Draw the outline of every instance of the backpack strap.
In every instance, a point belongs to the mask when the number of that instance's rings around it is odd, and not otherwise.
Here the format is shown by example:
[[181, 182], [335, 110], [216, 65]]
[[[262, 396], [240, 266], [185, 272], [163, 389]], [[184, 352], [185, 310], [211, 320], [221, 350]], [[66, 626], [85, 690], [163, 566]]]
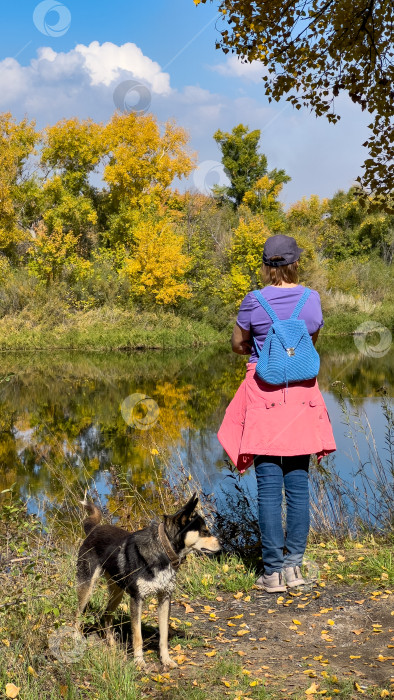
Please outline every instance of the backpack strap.
[[292, 319], [296, 319], [301, 311], [305, 303], [309, 297], [311, 292], [311, 288], [305, 288], [305, 290], [295, 307], [290, 317]]
[[257, 290], [253, 291], [253, 293], [256, 298], [261, 305], [270, 317], [273, 322], [275, 322], [279, 320], [277, 316], [272, 308], [267, 301], [263, 296], [259, 290]]

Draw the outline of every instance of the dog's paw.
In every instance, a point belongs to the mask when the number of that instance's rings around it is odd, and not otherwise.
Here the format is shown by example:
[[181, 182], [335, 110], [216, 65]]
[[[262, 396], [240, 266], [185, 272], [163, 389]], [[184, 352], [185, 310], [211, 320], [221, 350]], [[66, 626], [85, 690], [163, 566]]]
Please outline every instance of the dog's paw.
[[147, 663], [145, 661], [142, 657], [136, 657], [135, 659], [134, 657], [134, 662], [137, 669], [141, 671], [146, 671], [148, 667]]
[[178, 666], [178, 664], [172, 659], [169, 656], [165, 658], [160, 659], [164, 670], [172, 668], [177, 668]]

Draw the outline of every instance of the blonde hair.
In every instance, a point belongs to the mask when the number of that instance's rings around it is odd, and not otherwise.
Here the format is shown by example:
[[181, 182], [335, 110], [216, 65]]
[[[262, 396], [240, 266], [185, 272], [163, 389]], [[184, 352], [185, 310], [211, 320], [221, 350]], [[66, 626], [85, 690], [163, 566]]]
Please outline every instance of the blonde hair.
[[[277, 267], [274, 267], [263, 264], [262, 269], [262, 275], [264, 283], [276, 286], [280, 285], [282, 281], [288, 283], [297, 283], [299, 278], [298, 267], [298, 260], [290, 264]], [[272, 260], [281, 259], [280, 256], [272, 257]]]

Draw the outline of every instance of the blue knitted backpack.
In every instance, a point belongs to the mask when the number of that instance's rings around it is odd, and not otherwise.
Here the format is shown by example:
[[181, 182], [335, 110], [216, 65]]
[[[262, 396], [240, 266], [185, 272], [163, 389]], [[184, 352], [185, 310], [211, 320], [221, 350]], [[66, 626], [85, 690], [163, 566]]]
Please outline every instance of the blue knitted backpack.
[[280, 321], [274, 311], [259, 290], [252, 292], [273, 321], [261, 350], [257, 344], [255, 338], [253, 338], [258, 358], [256, 369], [257, 375], [267, 383], [275, 385], [292, 383], [315, 378], [319, 371], [320, 359], [308, 331], [305, 321], [297, 318], [310, 294], [311, 290], [306, 288], [289, 319]]

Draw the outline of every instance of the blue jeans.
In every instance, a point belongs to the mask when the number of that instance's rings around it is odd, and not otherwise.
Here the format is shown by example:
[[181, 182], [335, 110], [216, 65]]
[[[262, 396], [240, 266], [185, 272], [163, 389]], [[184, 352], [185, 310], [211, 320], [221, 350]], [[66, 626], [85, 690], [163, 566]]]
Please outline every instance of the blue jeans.
[[[301, 566], [304, 552], [306, 547], [310, 521], [309, 510], [309, 491], [308, 472], [310, 455], [303, 455], [288, 457], [267, 456], [256, 455], [254, 459], [258, 493], [258, 514], [261, 536], [264, 572], [268, 574], [281, 571], [284, 567], [295, 566]], [[287, 509], [286, 528], [286, 538], [284, 535], [282, 521], [282, 492], [284, 486]], [[284, 555], [284, 547], [288, 552]]]

